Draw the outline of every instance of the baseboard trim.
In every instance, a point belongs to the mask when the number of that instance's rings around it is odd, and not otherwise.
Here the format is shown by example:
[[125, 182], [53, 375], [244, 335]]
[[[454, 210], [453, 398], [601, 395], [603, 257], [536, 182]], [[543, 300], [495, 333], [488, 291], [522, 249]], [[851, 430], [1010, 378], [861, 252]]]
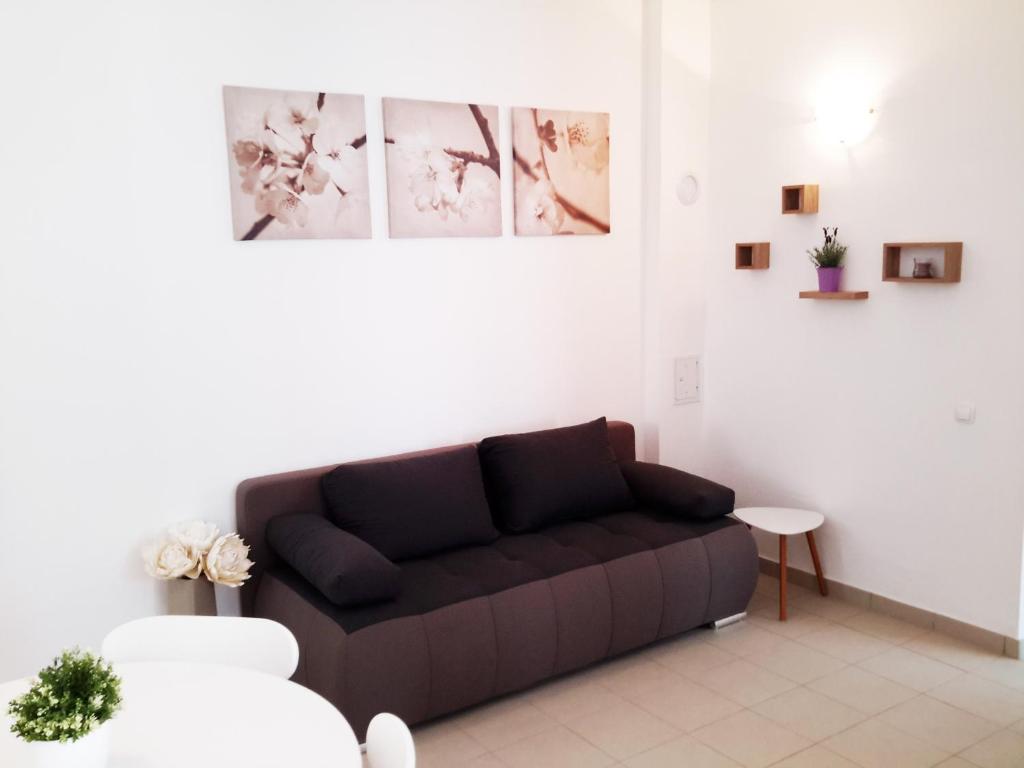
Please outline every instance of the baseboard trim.
[[[1003, 635], [980, 627], [869, 592], [826, 577], [830, 595], [849, 603], [954, 637], [979, 646], [992, 652], [1018, 659], [1022, 658], [1021, 653], [1021, 640]], [[818, 588], [815, 574], [788, 566], [787, 577], [790, 583], [816, 592]], [[761, 556], [758, 561], [761, 573], [777, 578], [779, 573], [779, 563]]]

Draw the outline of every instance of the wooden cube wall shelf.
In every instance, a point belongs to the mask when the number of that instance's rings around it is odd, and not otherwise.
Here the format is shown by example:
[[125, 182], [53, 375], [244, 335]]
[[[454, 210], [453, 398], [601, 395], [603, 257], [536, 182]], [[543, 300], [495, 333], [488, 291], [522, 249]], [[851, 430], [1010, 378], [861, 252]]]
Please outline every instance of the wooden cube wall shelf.
[[760, 243], [737, 243], [735, 247], [735, 269], [768, 269], [770, 261], [770, 242]]
[[819, 198], [819, 185], [791, 185], [782, 187], [782, 214], [805, 214], [818, 212]]
[[[959, 283], [961, 278], [963, 242], [905, 242], [903, 243], [884, 243], [883, 248], [883, 281], [907, 283]], [[903, 249], [941, 249], [943, 253], [942, 275], [928, 278], [917, 278], [910, 276], [900, 276], [900, 268]]]
[[869, 291], [841, 291], [833, 292], [811, 291], [801, 291], [798, 296], [802, 299], [839, 300], [867, 300], [869, 296]]

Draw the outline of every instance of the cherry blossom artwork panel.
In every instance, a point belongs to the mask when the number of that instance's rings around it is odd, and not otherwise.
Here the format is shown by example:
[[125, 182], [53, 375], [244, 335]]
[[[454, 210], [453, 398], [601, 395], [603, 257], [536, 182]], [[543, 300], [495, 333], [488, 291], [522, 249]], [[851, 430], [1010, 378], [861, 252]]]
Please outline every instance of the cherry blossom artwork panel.
[[382, 103], [388, 190], [389, 231], [392, 238], [482, 236], [500, 236], [502, 228], [500, 189], [500, 166], [497, 106], [385, 98]]
[[370, 238], [371, 234], [364, 97], [355, 95], [224, 86], [223, 92], [229, 160], [232, 223], [235, 240]]
[[609, 168], [610, 146], [610, 115], [598, 112], [579, 112], [530, 108], [512, 108], [515, 235], [605, 234], [610, 232], [610, 193]]

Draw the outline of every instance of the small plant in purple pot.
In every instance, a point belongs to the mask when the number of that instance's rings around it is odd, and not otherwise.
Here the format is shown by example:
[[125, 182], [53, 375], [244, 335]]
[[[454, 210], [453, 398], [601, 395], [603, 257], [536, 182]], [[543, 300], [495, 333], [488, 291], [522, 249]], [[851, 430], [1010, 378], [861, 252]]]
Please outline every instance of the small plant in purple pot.
[[808, 251], [809, 258], [817, 270], [819, 288], [821, 292], [838, 292], [843, 268], [842, 264], [848, 247], [841, 244], [837, 240], [838, 228], [833, 228], [831, 234], [827, 228], [823, 228], [824, 236], [824, 244]]

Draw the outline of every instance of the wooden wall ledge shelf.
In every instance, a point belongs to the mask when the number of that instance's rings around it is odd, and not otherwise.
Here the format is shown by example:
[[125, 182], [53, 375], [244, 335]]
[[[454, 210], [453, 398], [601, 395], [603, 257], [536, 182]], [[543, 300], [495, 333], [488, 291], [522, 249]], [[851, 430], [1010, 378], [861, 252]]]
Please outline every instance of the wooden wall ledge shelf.
[[756, 243], [736, 243], [735, 248], [735, 269], [768, 269], [770, 264], [770, 243], [766, 242]]
[[819, 202], [819, 185], [814, 184], [782, 186], [782, 214], [809, 214], [818, 212]]
[[[900, 242], [883, 244], [883, 282], [947, 284], [961, 282], [963, 242]], [[899, 275], [903, 249], [919, 249], [941, 250], [943, 254], [942, 275], [928, 278], [917, 278]]]
[[941, 277], [922, 278], [904, 277], [886, 277], [882, 280], [886, 282], [909, 283], [915, 283], [950, 284], [960, 282], [959, 280], [952, 280]]
[[801, 291], [798, 296], [802, 299], [841, 300], [867, 300], [869, 296], [869, 291], [844, 291], [832, 292], [810, 291]]

